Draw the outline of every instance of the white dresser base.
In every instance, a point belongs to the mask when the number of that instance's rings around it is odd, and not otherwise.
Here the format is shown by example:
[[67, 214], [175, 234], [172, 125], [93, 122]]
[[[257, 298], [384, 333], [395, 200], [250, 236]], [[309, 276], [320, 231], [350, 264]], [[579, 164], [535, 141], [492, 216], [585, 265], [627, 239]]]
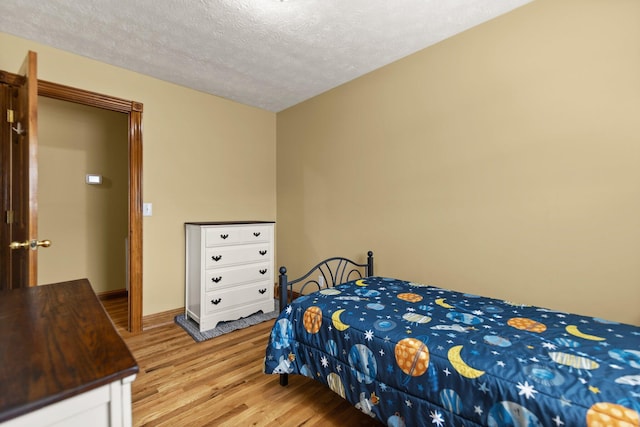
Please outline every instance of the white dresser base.
[[197, 315], [188, 310], [187, 311], [187, 316], [200, 324], [200, 331], [206, 331], [215, 328], [219, 322], [233, 321], [256, 313], [260, 311], [264, 313], [268, 313], [274, 311], [274, 301], [270, 302], [266, 302], [253, 304], [235, 309], [230, 310], [223, 313], [206, 316], [206, 319], [201, 321]]
[[3, 427], [97, 427], [132, 427], [131, 384], [137, 375], [133, 375], [120, 380], [97, 388], [44, 407], [0, 424]]

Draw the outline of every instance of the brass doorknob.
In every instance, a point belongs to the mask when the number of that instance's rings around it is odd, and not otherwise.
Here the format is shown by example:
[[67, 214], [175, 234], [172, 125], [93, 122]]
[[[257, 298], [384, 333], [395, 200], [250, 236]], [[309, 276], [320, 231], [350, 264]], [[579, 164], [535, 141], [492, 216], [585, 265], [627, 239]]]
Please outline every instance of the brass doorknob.
[[9, 247], [13, 250], [23, 248], [30, 248], [33, 250], [40, 246], [45, 247], [51, 247], [51, 240], [44, 240], [40, 241], [36, 240], [32, 240], [30, 241], [19, 242], [15, 241], [10, 243]]
[[36, 245], [38, 246], [45, 247], [50, 247], [51, 245], [51, 241], [46, 239], [41, 241], [36, 241]]
[[15, 242], [11, 242], [9, 246], [12, 250], [23, 248], [25, 248], [29, 246], [29, 241], [21, 242], [13, 241]]

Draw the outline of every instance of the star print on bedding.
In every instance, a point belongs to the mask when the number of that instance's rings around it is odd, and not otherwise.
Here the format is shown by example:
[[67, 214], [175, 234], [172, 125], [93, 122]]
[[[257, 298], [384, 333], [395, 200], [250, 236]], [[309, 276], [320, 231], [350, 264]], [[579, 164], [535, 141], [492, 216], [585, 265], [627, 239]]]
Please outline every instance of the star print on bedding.
[[321, 382], [362, 411], [390, 426], [603, 426], [640, 426], [640, 327], [488, 298], [391, 278], [369, 277], [302, 296], [286, 307], [275, 322], [266, 351], [264, 372], [300, 374]]

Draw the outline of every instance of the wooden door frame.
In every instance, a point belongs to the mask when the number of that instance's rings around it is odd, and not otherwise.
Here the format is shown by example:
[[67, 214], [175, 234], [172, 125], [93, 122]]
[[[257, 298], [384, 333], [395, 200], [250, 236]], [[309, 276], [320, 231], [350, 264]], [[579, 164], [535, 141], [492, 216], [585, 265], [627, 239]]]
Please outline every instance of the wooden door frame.
[[135, 333], [142, 331], [142, 202], [142, 123], [143, 103], [127, 100], [67, 86], [42, 80], [38, 80], [38, 94], [46, 97], [127, 114], [128, 118], [128, 157], [129, 195], [128, 230], [128, 268], [129, 290], [128, 294], [129, 316], [128, 327], [129, 331]]
[[[55, 99], [127, 114], [128, 118], [128, 221], [128, 245], [127, 268], [129, 284], [128, 301], [128, 330], [133, 333], [141, 332], [143, 328], [142, 321], [142, 206], [142, 154], [143, 128], [142, 123], [143, 103], [114, 97], [38, 79], [38, 95]], [[0, 70], [0, 81], [11, 84], [21, 80], [19, 75]]]

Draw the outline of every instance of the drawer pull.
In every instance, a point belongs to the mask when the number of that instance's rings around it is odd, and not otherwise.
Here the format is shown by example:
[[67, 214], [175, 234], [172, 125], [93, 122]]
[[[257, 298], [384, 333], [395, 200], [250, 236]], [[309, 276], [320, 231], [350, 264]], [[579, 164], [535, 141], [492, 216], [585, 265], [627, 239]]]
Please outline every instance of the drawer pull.
[[219, 283], [222, 279], [222, 277], [220, 276], [216, 277], [212, 277], [211, 281], [212, 280], [215, 283]]
[[261, 294], [265, 294], [267, 290], [266, 288], [262, 288], [264, 289], [259, 289], [259, 293]]
[[221, 234], [220, 236], [223, 240], [228, 238], [229, 236], [229, 234]]
[[259, 237], [261, 233], [262, 232], [255, 232], [252, 234], [256, 237]]
[[222, 299], [220, 298], [212, 300], [211, 299], [211, 303], [215, 305], [219, 304], [220, 303]]
[[259, 254], [263, 256], [267, 254], [267, 250], [261, 250], [260, 249]]
[[267, 273], [268, 270], [266, 269], [261, 269], [259, 270], [260, 274], [262, 274], [263, 275]]
[[221, 260], [222, 256], [223, 255], [215, 255], [211, 257], [213, 261], [217, 261], [216, 262]]

